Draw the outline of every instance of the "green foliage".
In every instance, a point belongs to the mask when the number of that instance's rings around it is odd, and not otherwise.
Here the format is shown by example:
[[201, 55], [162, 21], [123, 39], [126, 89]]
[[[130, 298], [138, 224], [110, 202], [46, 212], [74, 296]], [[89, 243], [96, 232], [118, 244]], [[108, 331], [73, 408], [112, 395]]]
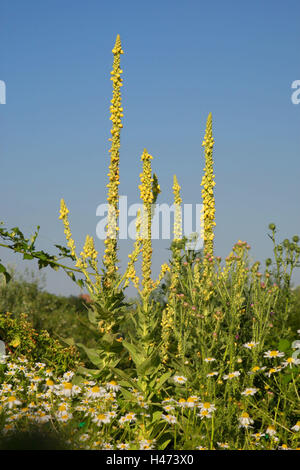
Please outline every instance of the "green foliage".
[[36, 331], [27, 320], [27, 314], [21, 314], [15, 319], [12, 313], [7, 312], [5, 313], [0, 313], [0, 339], [6, 343], [7, 350], [14, 356], [25, 356], [29, 361], [44, 362], [58, 373], [65, 372], [69, 370], [76, 369], [80, 363], [80, 359], [78, 354], [74, 347], [65, 348], [56, 340], [50, 337], [49, 333], [45, 330]]

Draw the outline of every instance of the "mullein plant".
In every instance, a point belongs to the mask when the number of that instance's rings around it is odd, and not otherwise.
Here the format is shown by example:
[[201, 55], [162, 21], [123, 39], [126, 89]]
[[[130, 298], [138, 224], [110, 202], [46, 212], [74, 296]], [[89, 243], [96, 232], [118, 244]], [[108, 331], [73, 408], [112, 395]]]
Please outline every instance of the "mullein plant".
[[104, 268], [103, 287], [108, 290], [113, 287], [117, 278], [118, 264], [117, 254], [118, 222], [119, 208], [118, 210], [119, 198], [119, 162], [120, 140], [120, 132], [123, 125], [120, 118], [123, 117], [123, 110], [121, 102], [121, 94], [120, 89], [122, 85], [122, 80], [121, 76], [122, 72], [120, 65], [120, 57], [124, 52], [122, 49], [120, 37], [121, 36], [117, 35], [115, 45], [112, 51], [114, 56], [113, 67], [111, 79], [113, 83], [113, 96], [110, 109], [111, 115], [110, 120], [112, 121], [111, 138], [111, 147], [109, 151], [111, 155], [108, 175], [109, 177], [107, 202], [108, 200], [108, 219], [105, 246], [105, 250], [103, 260]]
[[178, 182], [176, 174], [173, 178], [174, 210], [174, 237], [172, 245], [172, 265], [170, 275], [170, 282], [168, 302], [162, 314], [161, 329], [162, 327], [162, 343], [161, 354], [162, 360], [165, 364], [168, 359], [168, 350], [170, 346], [170, 340], [172, 329], [175, 334], [175, 321], [174, 323], [176, 304], [176, 297], [180, 276], [181, 256], [182, 234], [182, 207], [181, 209], [182, 199], [180, 193], [181, 188]]
[[[213, 293], [210, 288], [212, 281], [212, 274], [214, 247], [214, 226], [216, 225], [215, 220], [215, 202], [213, 189], [215, 185], [213, 169], [213, 152], [214, 140], [212, 132], [212, 114], [209, 113], [207, 120], [205, 136], [202, 145], [204, 147], [205, 161], [204, 175], [202, 179], [201, 186], [202, 186], [203, 214], [201, 214], [202, 224], [202, 232], [204, 243], [204, 249], [203, 274], [202, 272], [203, 279], [206, 285], [203, 290], [204, 299], [208, 301]], [[196, 271], [196, 280], [199, 280], [199, 275]]]

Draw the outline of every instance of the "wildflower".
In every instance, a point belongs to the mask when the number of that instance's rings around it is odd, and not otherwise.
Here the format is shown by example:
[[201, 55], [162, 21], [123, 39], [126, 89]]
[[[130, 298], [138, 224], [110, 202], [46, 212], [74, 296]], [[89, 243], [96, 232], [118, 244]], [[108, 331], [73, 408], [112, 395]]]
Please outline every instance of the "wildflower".
[[286, 445], [286, 444], [283, 444], [277, 448], [280, 450], [293, 450]]
[[102, 450], [112, 450], [113, 448], [113, 447], [110, 443], [104, 442], [102, 445]]
[[163, 419], [169, 423], [172, 424], [176, 424], [177, 422], [176, 416], [168, 414], [166, 415], [162, 414], [162, 419]]
[[240, 373], [239, 371], [235, 371], [228, 374], [229, 375], [224, 375], [223, 378], [225, 380], [230, 379], [234, 379], [232, 378], [237, 377], [241, 374]]
[[186, 406], [190, 408], [194, 407], [197, 404], [198, 398], [197, 396], [192, 396], [188, 397], [188, 398], [186, 402]]
[[276, 435], [276, 431], [274, 426], [270, 425], [271, 426], [268, 426], [266, 430], [266, 434], [267, 434], [273, 437], [274, 436]]
[[216, 410], [216, 409], [215, 405], [209, 402], [203, 402], [205, 403], [200, 403], [199, 406], [201, 410], [206, 410], [210, 413]]
[[254, 423], [253, 418], [252, 420], [247, 412], [243, 412], [239, 419], [240, 424], [239, 427], [243, 427], [246, 428], [251, 427], [250, 425]]
[[217, 442], [217, 445], [222, 448], [226, 449], [230, 448], [229, 447], [228, 443], [223, 443]]
[[282, 352], [276, 351], [278, 350], [274, 350], [270, 351], [270, 350], [264, 353], [264, 357], [269, 358], [279, 357], [283, 357], [284, 355], [284, 353]]
[[61, 422], [65, 423], [71, 419], [72, 419], [73, 415], [71, 413], [65, 412], [63, 413], [61, 413], [58, 417], [57, 415], [57, 419]]
[[213, 170], [213, 159], [212, 154], [214, 142], [212, 134], [212, 114], [210, 113], [208, 117], [204, 140], [202, 144], [205, 150], [205, 173], [202, 179], [201, 186], [203, 186], [202, 194], [204, 211], [203, 217], [204, 241], [204, 251], [205, 255], [212, 256], [213, 254], [213, 242], [214, 236], [213, 227], [216, 225], [214, 220], [215, 214], [215, 204], [213, 192], [213, 187], [215, 186]]
[[208, 419], [212, 417], [211, 412], [210, 414], [209, 410], [203, 408], [199, 411], [201, 412], [196, 415], [198, 416], [202, 419], [204, 418], [208, 418]]
[[95, 415], [92, 421], [96, 423], [98, 426], [102, 424], [103, 423], [109, 423], [111, 419], [109, 415], [107, 413], [103, 414], [104, 413], [100, 413]]
[[185, 407], [187, 406], [187, 402], [186, 401], [184, 398], [180, 398], [178, 401], [178, 405], [181, 407]]
[[140, 450], [150, 450], [154, 448], [155, 440], [150, 440], [144, 439], [139, 442], [139, 446]]
[[119, 443], [118, 445], [117, 443], [117, 448], [121, 450], [128, 450], [129, 448], [129, 444], [127, 443]]
[[53, 381], [51, 379], [47, 379], [46, 382], [46, 387], [51, 390], [53, 390], [55, 385]]
[[284, 367], [285, 367], [289, 366], [291, 369], [293, 365], [299, 365], [300, 363], [300, 359], [294, 358], [295, 357], [290, 357], [286, 359], [287, 360], [282, 363], [283, 368]]
[[275, 368], [270, 368], [268, 372], [265, 375], [269, 377], [273, 374], [280, 371], [281, 369], [281, 367], [277, 367]]
[[87, 396], [91, 398], [97, 398], [102, 397], [105, 393], [105, 389], [102, 387], [98, 387], [100, 386], [96, 385], [88, 389], [87, 392]]
[[51, 418], [49, 414], [48, 416], [45, 411], [41, 410], [36, 411], [35, 420], [36, 421], [39, 423], [44, 423], [48, 422]]
[[70, 371], [68, 371], [64, 373], [63, 378], [64, 379], [68, 381], [73, 378], [74, 374], [74, 372]]
[[219, 373], [215, 371], [213, 372], [211, 372], [206, 375], [206, 377], [210, 377], [217, 376]]
[[17, 396], [12, 395], [8, 397], [4, 403], [8, 408], [9, 409], [13, 408], [14, 406], [21, 405], [21, 401], [20, 401], [15, 397]]
[[118, 269], [117, 262], [117, 247], [118, 217], [119, 211], [118, 207], [119, 199], [119, 161], [120, 139], [120, 132], [123, 125], [121, 121], [123, 114], [123, 109], [121, 103], [121, 94], [120, 89], [122, 85], [122, 79], [121, 77], [122, 71], [120, 67], [120, 57], [123, 53], [119, 34], [117, 36], [113, 52], [114, 56], [113, 67], [111, 74], [111, 79], [113, 83], [113, 96], [110, 109], [111, 115], [110, 120], [112, 121], [111, 138], [110, 158], [109, 173], [108, 194], [107, 198], [108, 204], [108, 219], [105, 246], [106, 246], [104, 254], [103, 262], [105, 269], [105, 275], [103, 281], [104, 288], [110, 288], [116, 278], [116, 274]]
[[109, 390], [116, 391], [120, 390], [120, 386], [113, 380], [111, 381], [110, 382], [106, 384], [106, 386]]
[[209, 450], [205, 447], [201, 446], [197, 446], [196, 449], [197, 450]]
[[300, 429], [300, 421], [296, 421], [298, 422], [290, 429], [296, 431], [297, 433]]
[[252, 341], [244, 344], [243, 345], [244, 347], [250, 349], [251, 349], [258, 345], [260, 343]]
[[186, 382], [187, 380], [187, 378], [183, 376], [174, 376], [174, 381], [177, 383], [182, 384]]
[[90, 437], [89, 434], [85, 433], [83, 434], [79, 437], [79, 439], [82, 443], [83, 442], [87, 441]]
[[58, 394], [61, 394], [67, 397], [71, 397], [74, 393], [74, 386], [69, 382], [64, 382], [60, 385], [54, 387], [58, 390]]
[[35, 366], [39, 368], [39, 369], [43, 369], [46, 365], [45, 363], [44, 363], [39, 362], [35, 363]]
[[210, 357], [206, 358], [203, 360], [208, 363], [215, 361], [217, 359]]
[[136, 420], [135, 413], [127, 413], [124, 417], [124, 422], [131, 422]]
[[167, 412], [169, 412], [174, 410], [175, 409], [174, 406], [170, 405], [166, 405], [162, 408]]
[[248, 396], [250, 395], [253, 396], [258, 390], [259, 389], [253, 388], [247, 388], [240, 394]]
[[67, 403], [63, 402], [58, 405], [57, 415], [60, 416], [63, 414], [67, 413], [69, 406]]

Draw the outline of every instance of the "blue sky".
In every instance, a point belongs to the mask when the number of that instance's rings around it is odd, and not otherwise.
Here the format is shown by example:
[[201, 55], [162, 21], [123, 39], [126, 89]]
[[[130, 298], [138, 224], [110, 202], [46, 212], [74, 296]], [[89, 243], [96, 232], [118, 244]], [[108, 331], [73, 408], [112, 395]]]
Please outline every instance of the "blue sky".
[[[127, 195], [129, 203], [139, 202], [140, 157], [145, 147], [153, 157], [153, 169], [158, 175], [162, 191], [159, 202], [171, 203], [173, 174], [177, 174], [185, 203], [201, 203], [201, 181], [204, 165], [202, 144], [208, 112], [213, 115], [216, 216], [215, 253], [224, 258], [238, 239], [249, 241], [252, 259], [264, 261], [273, 251], [267, 235], [267, 225], [272, 221], [279, 227], [278, 240], [300, 234], [299, 195], [300, 106], [291, 103], [291, 83], [300, 78], [298, 54], [300, 5], [298, 0], [242, 2], [238, 0], [192, 1], [84, 1], [66, 0], [38, 1], [2, 0], [0, 39], [0, 79], [5, 81], [7, 89], [6, 104], [0, 105], [1, 197], [1, 218], [7, 227], [18, 226], [28, 235], [38, 225], [42, 226], [39, 247], [52, 252], [54, 243], [65, 244], [62, 222], [58, 219], [60, 198], [64, 198], [69, 208], [72, 232], [80, 251], [87, 233], [94, 236], [97, 224], [96, 207], [105, 201], [109, 155], [111, 80], [112, 48], [119, 33], [125, 53], [122, 57], [124, 124], [121, 137], [120, 194]], [[75, 294], [78, 290], [65, 274], [47, 270], [47, 287], [52, 293]], [[153, 267], [155, 277], [161, 263], [168, 260], [168, 242], [155, 240]], [[21, 270], [35, 265], [2, 248], [0, 258], [6, 263], [13, 263]], [[121, 241], [120, 256], [124, 267], [132, 241]], [[104, 243], [97, 239], [96, 246], [101, 253]], [[300, 272], [294, 276], [294, 284], [300, 284]]]

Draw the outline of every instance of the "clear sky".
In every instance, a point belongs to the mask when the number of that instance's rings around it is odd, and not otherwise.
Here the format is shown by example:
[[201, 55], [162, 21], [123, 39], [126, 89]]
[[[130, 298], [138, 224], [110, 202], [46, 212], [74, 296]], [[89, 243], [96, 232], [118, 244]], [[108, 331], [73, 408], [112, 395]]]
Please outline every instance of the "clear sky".
[[[120, 194], [128, 196], [129, 203], [139, 202], [140, 157], [145, 147], [153, 157], [153, 170], [157, 173], [162, 190], [159, 201], [171, 203], [173, 174], [177, 175], [184, 203], [201, 203], [201, 182], [204, 164], [202, 144], [208, 112], [213, 115], [216, 216], [215, 253], [225, 258], [238, 238], [251, 244], [252, 259], [263, 261], [272, 254], [271, 242], [266, 235], [269, 222], [277, 223], [279, 241], [300, 233], [299, 188], [300, 167], [299, 152], [300, 106], [291, 103], [291, 83], [299, 78], [300, 0], [251, 0], [215, 0], [210, 2], [199, 0], [106, 1], [94, 0], [1, 0], [0, 79], [6, 82], [6, 105], [0, 105], [1, 217], [7, 227], [19, 226], [27, 235], [38, 225], [42, 226], [39, 247], [52, 252], [54, 243], [65, 244], [62, 222], [58, 219], [60, 198], [64, 198], [69, 208], [72, 233], [80, 250], [87, 233], [94, 236], [97, 224], [96, 207], [105, 202], [110, 142], [109, 108], [112, 91], [110, 76], [113, 57], [111, 51], [118, 33], [125, 53], [122, 57], [124, 124], [121, 137]], [[80, 290], [62, 273], [46, 270], [48, 291], [73, 295]], [[168, 260], [167, 241], [154, 241], [154, 273], [156, 277], [161, 263]], [[15, 263], [20, 270], [35, 264], [1, 248], [0, 257], [4, 263]], [[132, 241], [121, 241], [120, 255], [124, 267]], [[102, 253], [103, 241], [96, 240], [96, 248]], [[300, 268], [293, 281], [300, 285]]]

